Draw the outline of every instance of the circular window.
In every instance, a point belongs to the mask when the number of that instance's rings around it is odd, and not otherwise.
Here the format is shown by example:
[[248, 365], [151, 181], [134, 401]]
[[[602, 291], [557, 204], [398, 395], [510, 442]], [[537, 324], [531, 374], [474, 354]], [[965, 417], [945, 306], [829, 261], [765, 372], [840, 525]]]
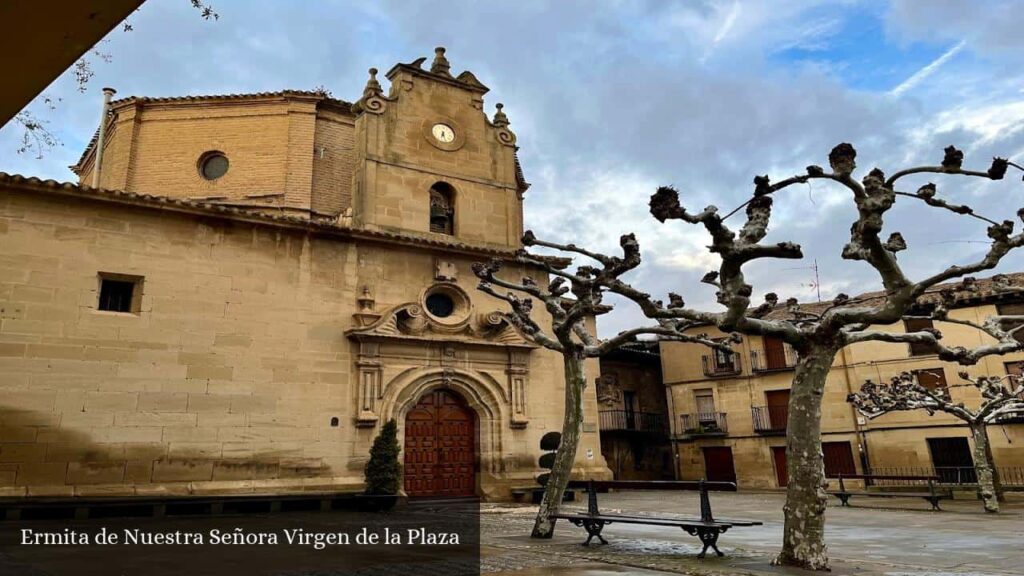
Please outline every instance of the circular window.
[[447, 294], [442, 292], [435, 292], [427, 296], [425, 300], [425, 304], [428, 312], [434, 316], [440, 318], [447, 318], [455, 311], [455, 304], [451, 297]]
[[420, 302], [426, 316], [435, 323], [435, 328], [442, 327], [452, 328], [460, 326], [469, 321], [472, 309], [469, 297], [464, 291], [453, 283], [443, 282], [429, 287], [422, 293]]
[[228, 171], [229, 165], [228, 159], [223, 153], [217, 152], [211, 152], [202, 156], [200, 160], [199, 167], [200, 173], [205, 180], [215, 180], [221, 177]]

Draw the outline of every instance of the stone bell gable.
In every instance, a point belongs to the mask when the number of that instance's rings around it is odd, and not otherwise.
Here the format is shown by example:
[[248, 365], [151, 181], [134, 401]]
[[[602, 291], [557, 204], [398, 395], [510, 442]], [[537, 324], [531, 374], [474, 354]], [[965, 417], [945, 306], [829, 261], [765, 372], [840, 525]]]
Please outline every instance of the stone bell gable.
[[[354, 177], [353, 217], [356, 223], [365, 227], [452, 234], [466, 241], [518, 246], [522, 233], [522, 194], [528, 186], [523, 180], [516, 157], [516, 138], [500, 103], [492, 121], [484, 112], [483, 96], [489, 91], [469, 70], [453, 76], [443, 48], [437, 48], [431, 68], [423, 69], [424, 58], [395, 66], [385, 74], [391, 85], [386, 95], [376, 76], [378, 70], [372, 69], [362, 98], [355, 103], [355, 147], [359, 161]], [[434, 228], [438, 217], [450, 219], [448, 230]], [[431, 200], [432, 192], [440, 188], [445, 198]]]
[[109, 103], [104, 123], [72, 169], [82, 185], [142, 194], [151, 194], [371, 230], [412, 233], [431, 238], [452, 237], [466, 243], [518, 248], [522, 230], [522, 198], [527, 186], [516, 156], [516, 138], [500, 102], [492, 119], [485, 114], [483, 96], [489, 90], [468, 70], [454, 76], [440, 47], [429, 70], [422, 67], [425, 58], [392, 67], [386, 76], [391, 85], [386, 94], [373, 68], [361, 97], [354, 103], [336, 99], [326, 91], [291, 90], [246, 94], [122, 98]]

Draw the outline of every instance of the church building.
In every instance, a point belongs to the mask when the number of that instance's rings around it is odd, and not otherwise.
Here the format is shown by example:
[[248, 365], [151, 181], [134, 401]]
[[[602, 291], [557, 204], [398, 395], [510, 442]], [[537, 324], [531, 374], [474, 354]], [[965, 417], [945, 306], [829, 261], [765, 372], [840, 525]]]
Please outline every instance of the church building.
[[[75, 166], [77, 185], [0, 173], [0, 497], [45, 497], [277, 493], [360, 490], [371, 444], [385, 421], [397, 419], [407, 494], [507, 498], [511, 488], [534, 484], [541, 435], [561, 428], [564, 388], [560, 355], [533, 345], [502, 317], [506, 304], [478, 291], [472, 263], [511, 255], [522, 246], [524, 195], [528, 188], [516, 155], [516, 139], [500, 103], [491, 119], [484, 111], [485, 86], [469, 71], [454, 75], [441, 47], [427, 69], [424, 58], [389, 69], [386, 92], [373, 68], [361, 98], [351, 104], [322, 92], [294, 91], [206, 96], [131, 97], [108, 102], [97, 134]], [[577, 473], [604, 479], [610, 474], [599, 447], [597, 398], [588, 386]], [[548, 282], [541, 271], [509, 265], [506, 274]], [[590, 381], [600, 375], [596, 361], [588, 366]]]

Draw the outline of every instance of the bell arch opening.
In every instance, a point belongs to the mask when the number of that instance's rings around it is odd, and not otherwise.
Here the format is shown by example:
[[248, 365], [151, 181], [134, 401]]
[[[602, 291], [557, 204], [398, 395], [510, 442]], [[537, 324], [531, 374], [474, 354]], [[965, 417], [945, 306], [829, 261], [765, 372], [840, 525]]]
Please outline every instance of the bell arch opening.
[[455, 211], [455, 188], [445, 181], [437, 181], [431, 187], [429, 193], [429, 209], [430, 217], [429, 226], [431, 232], [450, 235], [454, 235]]

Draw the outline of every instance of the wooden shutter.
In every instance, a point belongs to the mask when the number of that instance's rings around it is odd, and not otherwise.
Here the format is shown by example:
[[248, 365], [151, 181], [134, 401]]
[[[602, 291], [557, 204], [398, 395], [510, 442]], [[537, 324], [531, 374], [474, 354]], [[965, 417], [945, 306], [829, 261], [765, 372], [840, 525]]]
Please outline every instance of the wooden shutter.
[[[997, 304], [997, 313], [1000, 315], [1024, 315], [1024, 303], [1011, 303], [1007, 304]], [[1024, 329], [1015, 334], [1015, 339], [1019, 341], [1024, 341]], [[1005, 326], [1009, 329], [1016, 326], [1016, 323]]]
[[[904, 319], [905, 332], [918, 332], [927, 329], [933, 328], [933, 323], [931, 319], [913, 318]], [[910, 356], [930, 355], [934, 353], [930, 347], [924, 344], [916, 343], [910, 343]]]
[[919, 384], [930, 390], [943, 389], [947, 388], [947, 382], [942, 368], [935, 368], [931, 369], [926, 369], [911, 371], [916, 378]]

